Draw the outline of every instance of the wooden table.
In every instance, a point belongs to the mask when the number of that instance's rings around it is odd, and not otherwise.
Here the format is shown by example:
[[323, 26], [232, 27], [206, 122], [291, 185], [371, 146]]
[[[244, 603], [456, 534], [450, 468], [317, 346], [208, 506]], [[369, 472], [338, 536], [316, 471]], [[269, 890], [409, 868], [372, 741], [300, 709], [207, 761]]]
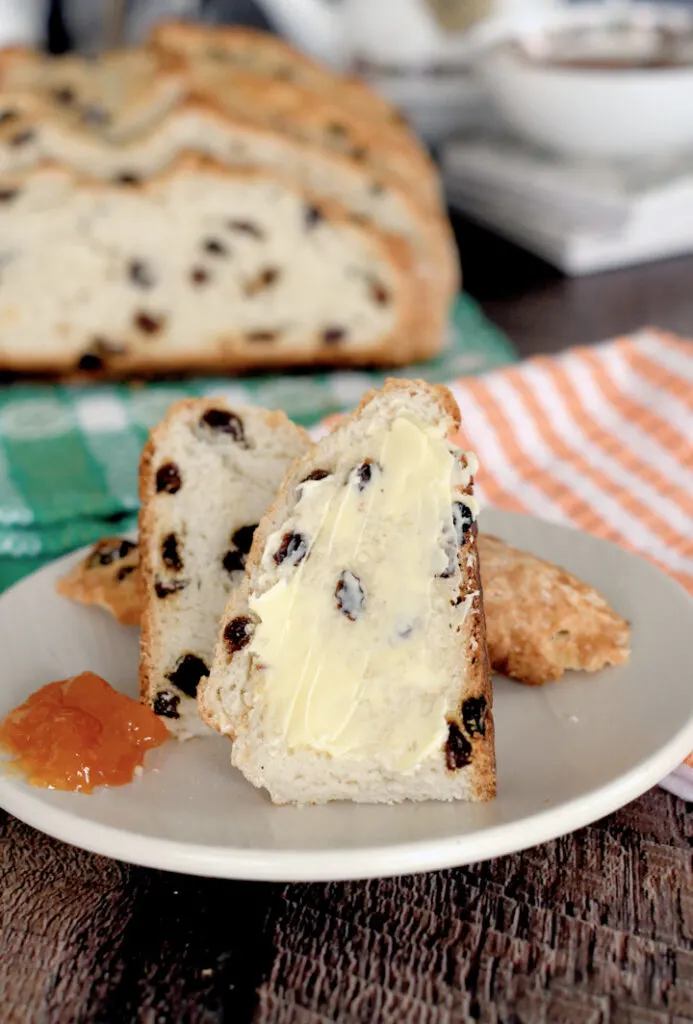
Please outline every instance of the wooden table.
[[[657, 789], [610, 817], [578, 833], [521, 854], [462, 869], [377, 882], [322, 885], [264, 885], [198, 879], [122, 865], [57, 843], [6, 816], [0, 816], [2, 882], [0, 894], [0, 1024], [47, 1024], [69, 1022], [209, 1024], [216, 1022], [276, 1024], [373, 1024], [451, 1024], [477, 1020], [507, 1024], [672, 1024], [693, 1019], [693, 822], [683, 803]], [[570, 282], [541, 264], [462, 221], [455, 222], [467, 270], [467, 287], [525, 354], [591, 342], [650, 322], [693, 336], [693, 258]]]

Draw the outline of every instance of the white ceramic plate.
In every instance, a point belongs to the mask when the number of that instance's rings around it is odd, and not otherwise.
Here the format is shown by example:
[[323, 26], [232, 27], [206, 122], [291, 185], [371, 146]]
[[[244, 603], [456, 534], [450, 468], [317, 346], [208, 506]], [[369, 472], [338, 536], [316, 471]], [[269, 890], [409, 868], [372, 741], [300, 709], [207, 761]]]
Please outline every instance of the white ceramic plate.
[[[644, 561], [587, 535], [526, 517], [489, 510], [482, 514], [481, 528], [566, 566], [603, 591], [612, 603], [633, 625], [633, 654], [629, 664], [593, 675], [569, 674], [562, 682], [532, 689], [498, 679], [495, 694], [499, 797], [489, 805], [409, 804], [392, 807], [337, 804], [314, 808], [276, 808], [229, 766], [229, 741], [217, 736], [184, 744], [168, 743], [148, 756], [146, 772], [128, 786], [81, 795], [32, 788], [15, 777], [0, 777], [0, 805], [29, 824], [67, 842], [112, 857], [152, 867], [210, 876], [278, 881], [346, 879], [398, 874], [464, 864], [523, 849], [576, 829], [621, 806], [661, 780], [693, 749], [693, 689], [690, 665], [690, 638], [693, 633], [693, 602], [676, 583]], [[54, 594], [54, 581], [79, 557], [79, 553], [51, 564], [0, 597], [1, 716], [44, 683], [90, 668], [124, 691], [136, 695], [138, 632], [115, 624], [104, 612], [75, 605]]]

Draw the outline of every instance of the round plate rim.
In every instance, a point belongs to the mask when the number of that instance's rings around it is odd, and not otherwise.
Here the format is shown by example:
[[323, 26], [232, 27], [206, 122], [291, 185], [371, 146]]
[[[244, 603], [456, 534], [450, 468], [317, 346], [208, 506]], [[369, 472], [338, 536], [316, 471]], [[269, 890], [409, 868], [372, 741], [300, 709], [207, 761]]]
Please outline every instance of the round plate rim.
[[[313, 851], [242, 849], [225, 846], [206, 846], [137, 834], [75, 816], [72, 812], [51, 806], [33, 794], [28, 784], [0, 777], [0, 807], [32, 827], [62, 841], [100, 855], [146, 867], [202, 876], [249, 881], [285, 882], [340, 881], [384, 877], [456, 867], [522, 851], [584, 827], [623, 806], [657, 784], [683, 761], [693, 747], [693, 712], [666, 744], [623, 774], [584, 795], [520, 819], [466, 834], [387, 846]], [[90, 546], [48, 564], [9, 588], [0, 598], [0, 611], [18, 589], [50, 569], [76, 562]], [[494, 531], [501, 533], [503, 519], [540, 522], [548, 529], [569, 533], [577, 532], [571, 527], [545, 521], [533, 516], [493, 509]], [[620, 548], [622, 556], [644, 562], [650, 571], [666, 581], [693, 610], [693, 600], [677, 582], [639, 556]], [[614, 549], [614, 544], [589, 535], [589, 542]]]

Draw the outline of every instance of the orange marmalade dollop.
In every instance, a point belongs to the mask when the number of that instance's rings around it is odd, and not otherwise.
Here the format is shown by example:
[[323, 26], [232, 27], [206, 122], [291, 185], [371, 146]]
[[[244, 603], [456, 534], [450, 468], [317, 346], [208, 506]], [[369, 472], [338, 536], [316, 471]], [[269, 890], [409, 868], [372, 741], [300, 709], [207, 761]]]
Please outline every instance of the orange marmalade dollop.
[[21, 771], [34, 786], [91, 793], [95, 787], [124, 785], [132, 781], [136, 768], [142, 764], [147, 750], [162, 744], [170, 736], [167, 727], [151, 710], [117, 691], [95, 673], [84, 672], [69, 679], [48, 684], [34, 693], [0, 723], [0, 744], [15, 758], [11, 768]]

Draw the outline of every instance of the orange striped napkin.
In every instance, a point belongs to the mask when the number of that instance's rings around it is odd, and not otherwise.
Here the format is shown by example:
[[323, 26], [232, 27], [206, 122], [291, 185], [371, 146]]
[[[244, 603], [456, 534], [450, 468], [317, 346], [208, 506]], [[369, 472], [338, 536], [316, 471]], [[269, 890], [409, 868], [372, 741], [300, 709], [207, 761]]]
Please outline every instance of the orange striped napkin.
[[462, 410], [464, 444], [476, 453], [482, 468], [475, 485], [481, 503], [524, 512], [578, 527], [647, 556], [693, 593], [693, 344], [657, 330], [648, 329], [631, 336], [597, 346], [570, 350], [556, 357], [535, 358], [479, 377], [457, 380], [450, 386]]

